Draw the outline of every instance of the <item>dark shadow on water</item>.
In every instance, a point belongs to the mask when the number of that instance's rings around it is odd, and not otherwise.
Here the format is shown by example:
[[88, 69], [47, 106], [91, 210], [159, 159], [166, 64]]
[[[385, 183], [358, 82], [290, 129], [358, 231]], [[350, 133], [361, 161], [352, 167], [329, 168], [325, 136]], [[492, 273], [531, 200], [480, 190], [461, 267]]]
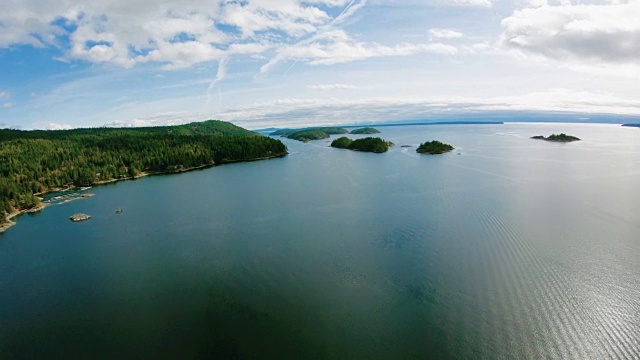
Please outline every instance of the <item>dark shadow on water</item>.
[[[0, 359], [125, 359], [247, 359], [264, 358], [268, 359], [289, 358], [326, 358], [324, 351], [293, 326], [295, 319], [275, 318], [268, 313], [255, 308], [241, 298], [216, 291], [209, 294], [206, 302], [175, 303], [176, 308], [140, 309], [144, 315], [101, 312], [92, 312], [79, 306], [71, 308], [55, 317], [35, 318], [9, 333], [0, 330]], [[156, 304], [142, 304], [152, 307]]]

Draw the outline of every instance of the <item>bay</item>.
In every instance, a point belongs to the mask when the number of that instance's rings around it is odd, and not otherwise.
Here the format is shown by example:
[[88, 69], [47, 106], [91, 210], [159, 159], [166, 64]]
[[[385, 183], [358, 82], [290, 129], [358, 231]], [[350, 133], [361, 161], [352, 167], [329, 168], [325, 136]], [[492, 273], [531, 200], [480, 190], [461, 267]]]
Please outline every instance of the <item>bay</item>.
[[[326, 140], [303, 143], [285, 140], [291, 154], [284, 158], [228, 165], [176, 175], [156, 176], [91, 188], [94, 198], [49, 207], [40, 213], [20, 216], [16, 225], [0, 237], [0, 358], [295, 358], [342, 359], [483, 358], [632, 359], [640, 356], [640, 130], [600, 124], [548, 124], [520, 123], [499, 125], [382, 126], [380, 136], [397, 144], [383, 155], [332, 149]], [[417, 144], [435, 139], [454, 145], [455, 151], [437, 156], [415, 154]], [[561, 132], [577, 136], [584, 140], [565, 144], [532, 140], [528, 137]], [[83, 223], [72, 223], [67, 218], [78, 211], [94, 217]]]

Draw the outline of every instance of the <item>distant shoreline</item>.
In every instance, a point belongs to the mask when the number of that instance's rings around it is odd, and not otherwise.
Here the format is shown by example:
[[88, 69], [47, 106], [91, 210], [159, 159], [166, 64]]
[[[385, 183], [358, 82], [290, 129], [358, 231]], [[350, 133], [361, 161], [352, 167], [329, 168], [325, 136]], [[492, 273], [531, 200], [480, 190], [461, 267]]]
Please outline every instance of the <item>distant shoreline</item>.
[[[92, 184], [91, 186], [96, 186], [118, 182], [122, 181], [133, 180], [149, 176], [158, 175], [165, 175], [174, 174], [209, 168], [222, 165], [234, 163], [259, 161], [260, 160], [266, 160], [283, 157], [289, 154], [286, 151], [285, 153], [271, 156], [252, 159], [223, 161], [223, 162], [216, 164], [207, 164], [193, 167], [176, 169], [168, 171], [142, 172], [136, 176], [130, 177], [118, 178], [100, 181]], [[5, 217], [5, 219], [0, 219], [0, 234], [4, 233], [10, 228], [16, 224], [17, 222], [10, 220], [24, 213], [34, 213], [42, 210], [49, 204], [43, 203], [37, 207], [28, 209], [16, 209]], [[66, 188], [53, 188], [36, 194], [39, 196], [64, 191]]]
[[[347, 129], [348, 128], [379, 127], [413, 126], [434, 125], [500, 125], [505, 124], [505, 122], [499, 121], [440, 121], [436, 122], [427, 122], [395, 123], [375, 123], [359, 124], [318, 126], [318, 128], [327, 127], [334, 127]], [[270, 128], [266, 128], [251, 130], [258, 133], [271, 132], [277, 130], [283, 130], [288, 128], [280, 128], [272, 127]], [[309, 128], [305, 126], [306, 127], [295, 128], [291, 128], [291, 130], [302, 129]]]
[[436, 122], [422, 122], [400, 123], [383, 123], [379, 124], [359, 125], [350, 125], [340, 126], [338, 127], [347, 128], [373, 127], [380, 127], [403, 126], [419, 126], [442, 125], [501, 125], [505, 123], [502, 121], [440, 121]]
[[[530, 119], [521, 120], [510, 119], [502, 121], [484, 121], [480, 120], [464, 121], [440, 121], [430, 122], [426, 121], [408, 122], [400, 122], [370, 123], [348, 124], [342, 125], [338, 124], [318, 125], [318, 127], [323, 127], [327, 126], [344, 128], [346, 129], [368, 127], [384, 127], [407, 126], [421, 126], [444, 125], [495, 125], [518, 124], [579, 124], [602, 125], [608, 125], [630, 127], [640, 127], [640, 123], [624, 123], [620, 121], [616, 122], [606, 121], [577, 121], [570, 119], [563, 119], [559, 121], [545, 121], [545, 119], [530, 120]], [[261, 133], [272, 132], [278, 130], [287, 129], [282, 127], [267, 127], [269, 128], [254, 129], [253, 132]], [[307, 128], [308, 126], [290, 128], [293, 130]]]

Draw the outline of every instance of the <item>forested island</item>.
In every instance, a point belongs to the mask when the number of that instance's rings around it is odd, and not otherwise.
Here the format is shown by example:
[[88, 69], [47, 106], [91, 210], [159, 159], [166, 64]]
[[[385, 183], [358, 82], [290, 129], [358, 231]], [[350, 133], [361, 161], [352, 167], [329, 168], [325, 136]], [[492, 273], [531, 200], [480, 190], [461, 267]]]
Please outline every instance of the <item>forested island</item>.
[[287, 147], [279, 140], [260, 135], [227, 122], [210, 120], [175, 126], [132, 128], [101, 128], [49, 131], [0, 130], [0, 226], [0, 231], [9, 225], [9, 217], [17, 213], [42, 207], [41, 199], [37, 195], [63, 188], [78, 186], [86, 186], [124, 179], [130, 179], [151, 174], [180, 172], [198, 168], [233, 162], [257, 160], [283, 156], [287, 154]]
[[434, 154], [440, 154], [448, 152], [454, 150], [454, 147], [448, 144], [438, 141], [434, 140], [429, 142], [422, 143], [415, 151], [419, 153]]
[[330, 146], [337, 148], [368, 152], [381, 153], [387, 152], [389, 147], [394, 144], [377, 137], [375, 138], [369, 137], [353, 140], [346, 137], [340, 137], [332, 142]]
[[628, 127], [636, 127], [640, 128], [640, 123], [631, 123], [629, 124], [624, 124], [621, 126]]
[[316, 128], [292, 129], [282, 129], [274, 131], [269, 135], [275, 136], [279, 136], [300, 141], [307, 142], [313, 140], [325, 139], [330, 137], [330, 135], [341, 134], [346, 134], [349, 132], [347, 130], [342, 128], [336, 127], [314, 127]]
[[374, 128], [370, 127], [367, 127], [363, 128], [355, 129], [349, 132], [351, 134], [376, 134], [381, 133], [380, 131]]
[[531, 137], [531, 139], [543, 140], [547, 141], [560, 142], [566, 142], [579, 141], [580, 139], [574, 136], [569, 135], [562, 133], [558, 134], [553, 134], [547, 137], [545, 137], [541, 135]]

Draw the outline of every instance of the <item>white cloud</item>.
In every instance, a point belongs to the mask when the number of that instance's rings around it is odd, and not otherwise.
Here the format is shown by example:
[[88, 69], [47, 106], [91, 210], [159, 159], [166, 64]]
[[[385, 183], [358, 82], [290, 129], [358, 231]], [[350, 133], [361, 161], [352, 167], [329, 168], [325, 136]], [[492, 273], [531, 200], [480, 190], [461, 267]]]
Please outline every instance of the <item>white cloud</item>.
[[505, 96], [495, 98], [495, 104], [489, 104], [478, 108], [481, 110], [517, 110], [540, 111], [569, 111], [587, 113], [607, 113], [623, 115], [640, 115], [640, 100], [623, 98], [611, 93], [604, 92], [557, 88], [544, 91], [538, 91], [516, 96]]
[[307, 59], [311, 65], [329, 65], [333, 64], [344, 63], [376, 57], [403, 56], [407, 56], [427, 52], [450, 55], [457, 52], [457, 48], [443, 44], [417, 44], [405, 43], [394, 46], [387, 46], [375, 43], [347, 42], [337, 42], [332, 44], [314, 44], [302, 47], [292, 47], [285, 50], [285, 54], [287, 58], [296, 59]]
[[72, 126], [68, 124], [50, 123], [46, 125], [46, 130], [67, 130], [72, 128]]
[[525, 111], [594, 114], [640, 115], [640, 101], [619, 98], [612, 95], [568, 90], [551, 90], [553, 91], [525, 94], [520, 96], [491, 98], [427, 99], [372, 98], [360, 100], [328, 99], [284, 99], [268, 103], [261, 103], [230, 110], [220, 114], [219, 118], [231, 121], [241, 126], [252, 129], [272, 127], [297, 127], [327, 125], [343, 125], [361, 122], [373, 123], [416, 119], [417, 120], [442, 119], [453, 116], [458, 120], [461, 114], [495, 112], [516, 112]]
[[0, 93], [0, 99], [7, 98], [8, 98], [12, 95], [9, 92], [3, 91], [1, 92]]
[[151, 115], [125, 120], [118, 120], [112, 121], [102, 125], [109, 127], [138, 127], [161, 126], [167, 126], [184, 124], [186, 123], [200, 121], [212, 118], [210, 113], [195, 111], [170, 111], [168, 112], [162, 112]]
[[595, 5], [575, 4], [553, 5], [539, 4], [534, 8], [527, 8], [516, 11], [510, 16], [502, 20], [503, 33], [502, 44], [507, 48], [540, 57], [578, 64], [603, 65], [638, 64], [640, 60], [640, 0], [621, 3], [602, 3]]
[[423, 6], [428, 7], [439, 6], [462, 7], [492, 7], [495, 0], [372, 0], [371, 2], [376, 5], [393, 5], [398, 6], [402, 5], [407, 6]]
[[275, 57], [261, 68], [262, 73], [267, 72], [279, 62], [287, 60], [306, 61], [312, 65], [328, 65], [351, 62], [370, 58], [408, 56], [423, 53], [431, 53], [443, 55], [455, 55], [459, 50], [453, 46], [440, 43], [417, 44], [411, 43], [402, 43], [393, 46], [389, 46], [376, 43], [354, 41], [344, 30], [332, 30], [314, 38], [314, 40], [281, 48]]
[[452, 0], [448, 1], [453, 5], [460, 6], [466, 6], [485, 7], [492, 7], [493, 3], [492, 0]]
[[[23, 2], [6, 1], [0, 2], [0, 48], [14, 45], [49, 46], [62, 48], [66, 55], [61, 59], [113, 64], [124, 67], [131, 67], [139, 63], [156, 62], [168, 64], [167, 69], [183, 68], [199, 63], [219, 59], [235, 54], [260, 54], [271, 48], [270, 42], [294, 39], [316, 32], [318, 28], [333, 20], [323, 9], [346, 5], [348, 0], [251, 0], [242, 2], [221, 0], [188, 0], [177, 2], [166, 0], [111, 0], [107, 2], [76, 0], [60, 2], [45, 0], [32, 0]], [[64, 47], [66, 37], [70, 43], [68, 48]]]
[[334, 7], [343, 6], [352, 1], [350, 0], [308, 0], [303, 2], [313, 4], [323, 4]]
[[333, 90], [351, 90], [358, 89], [358, 87], [353, 85], [345, 84], [320, 84], [318, 85], [309, 85], [308, 88], [316, 90], [328, 91]]
[[463, 33], [450, 29], [433, 28], [429, 30], [429, 36], [431, 40], [448, 39], [455, 39], [463, 37], [464, 35]]
[[228, 59], [224, 58], [219, 61], [216, 76], [209, 84], [207, 91], [207, 103], [211, 103], [212, 99], [212, 90], [215, 88], [216, 84], [223, 80], [226, 76], [226, 74], [227, 70], [226, 70]]
[[325, 12], [314, 6], [304, 6], [296, 1], [285, 0], [283, 1], [251, 1], [244, 5], [237, 3], [229, 3], [222, 7], [222, 18], [224, 23], [236, 27], [242, 31], [243, 35], [248, 36], [253, 36], [256, 32], [268, 30], [281, 30], [288, 34], [295, 36], [303, 35], [314, 31], [318, 25], [330, 18]]
[[6, 101], [3, 105], [3, 108], [10, 108], [15, 106], [16, 104], [15, 102], [11, 101], [7, 102]]
[[532, 111], [541, 112], [558, 112], [588, 114], [597, 114], [640, 115], [640, 100], [621, 97], [612, 93], [558, 88], [543, 91], [529, 92], [518, 95], [487, 97], [460, 97], [456, 98], [435, 96], [427, 97], [371, 97], [358, 99], [337, 97], [315, 98], [284, 98], [236, 106], [214, 114], [200, 111], [159, 113], [155, 115], [111, 122], [108, 126], [145, 126], [172, 125], [213, 118], [229, 121], [249, 129], [273, 127], [299, 127], [319, 125], [342, 125], [363, 122], [373, 123], [386, 121], [439, 119], [471, 113]]
[[[439, 43], [421, 44], [409, 43], [391, 44], [357, 41], [339, 27], [366, 5], [368, 0], [259, 0], [237, 1], [185, 0], [178, 3], [167, 0], [113, 0], [106, 2], [87, 2], [83, 0], [69, 0], [62, 2], [53, 2], [46, 0], [31, 0], [27, 2], [0, 2], [0, 48], [18, 44], [27, 44], [40, 47], [54, 46], [63, 50], [65, 56], [57, 58], [66, 61], [79, 60], [99, 64], [104, 63], [129, 68], [142, 63], [161, 63], [165, 70], [184, 69], [196, 64], [227, 59], [236, 55], [265, 56], [269, 59], [260, 72], [266, 72], [279, 62], [289, 60], [304, 61], [312, 65], [330, 65], [378, 57], [414, 55], [420, 53], [454, 54], [459, 51], [452, 46]], [[463, 35], [453, 30], [431, 29], [432, 40], [456, 38]], [[488, 0], [455, 0], [446, 3], [481, 3]], [[333, 7], [332, 12], [331, 16], [326, 10]]]

